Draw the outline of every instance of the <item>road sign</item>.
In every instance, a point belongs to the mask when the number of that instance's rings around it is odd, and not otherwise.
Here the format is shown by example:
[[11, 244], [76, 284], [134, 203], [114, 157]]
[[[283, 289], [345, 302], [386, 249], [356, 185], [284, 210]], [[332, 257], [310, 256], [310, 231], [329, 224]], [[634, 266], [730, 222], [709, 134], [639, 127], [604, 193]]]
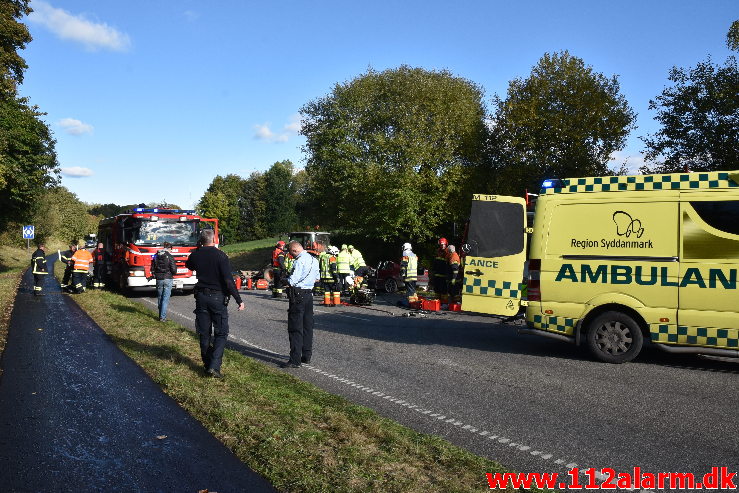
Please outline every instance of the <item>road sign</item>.
[[23, 227], [23, 239], [34, 239], [35, 235], [35, 227], [32, 225], [28, 225]]

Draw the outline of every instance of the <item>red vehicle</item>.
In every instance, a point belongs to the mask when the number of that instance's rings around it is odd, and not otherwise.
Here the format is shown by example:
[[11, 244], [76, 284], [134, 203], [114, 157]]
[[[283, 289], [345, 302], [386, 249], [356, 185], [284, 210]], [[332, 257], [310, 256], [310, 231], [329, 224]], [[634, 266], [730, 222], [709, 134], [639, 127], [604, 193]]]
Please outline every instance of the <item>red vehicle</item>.
[[156, 288], [156, 280], [148, 280], [152, 258], [161, 249], [164, 242], [172, 243], [171, 252], [176, 261], [177, 269], [173, 284], [174, 289], [192, 290], [197, 281], [196, 273], [188, 270], [185, 266], [186, 259], [196, 247], [200, 232], [202, 228], [214, 229], [216, 243], [218, 239], [218, 220], [202, 218], [190, 210], [136, 208], [126, 213], [104, 219], [100, 223], [98, 233], [98, 241], [103, 243], [105, 248], [110, 254], [109, 265], [107, 265], [108, 281], [124, 291], [133, 288]]
[[[383, 290], [389, 293], [394, 293], [405, 286], [400, 273], [401, 267], [399, 262], [387, 261], [381, 261], [378, 265], [371, 280], [370, 287], [373, 283], [376, 290]], [[417, 282], [417, 286], [428, 287], [428, 270], [419, 265]]]

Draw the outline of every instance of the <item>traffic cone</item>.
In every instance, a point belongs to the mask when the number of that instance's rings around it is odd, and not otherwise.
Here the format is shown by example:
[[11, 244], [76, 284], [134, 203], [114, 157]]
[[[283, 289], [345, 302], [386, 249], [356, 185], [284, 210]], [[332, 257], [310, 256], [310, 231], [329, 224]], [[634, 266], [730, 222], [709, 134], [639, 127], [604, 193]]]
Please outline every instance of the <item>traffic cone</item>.
[[332, 304], [331, 296], [331, 292], [327, 291], [324, 291], [324, 298], [323, 305], [326, 306], [331, 306]]
[[340, 300], [341, 293], [339, 292], [334, 292], [332, 293], [333, 297], [333, 305], [336, 306], [340, 306], [341, 304], [341, 298]]

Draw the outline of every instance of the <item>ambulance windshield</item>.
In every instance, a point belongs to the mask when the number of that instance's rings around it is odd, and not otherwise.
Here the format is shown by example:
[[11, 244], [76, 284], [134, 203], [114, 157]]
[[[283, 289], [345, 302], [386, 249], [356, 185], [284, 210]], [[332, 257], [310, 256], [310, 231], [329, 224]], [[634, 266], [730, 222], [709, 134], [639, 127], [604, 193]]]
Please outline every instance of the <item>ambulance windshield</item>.
[[199, 228], [199, 221], [181, 221], [161, 219], [155, 221], [141, 220], [139, 224], [138, 230], [134, 235], [134, 244], [141, 246], [157, 246], [169, 241], [174, 246], [195, 246], [198, 240]]
[[525, 212], [523, 205], [516, 203], [492, 201], [473, 201], [470, 219], [467, 243], [470, 247], [467, 255], [475, 257], [500, 257], [517, 254], [523, 251], [524, 247]]

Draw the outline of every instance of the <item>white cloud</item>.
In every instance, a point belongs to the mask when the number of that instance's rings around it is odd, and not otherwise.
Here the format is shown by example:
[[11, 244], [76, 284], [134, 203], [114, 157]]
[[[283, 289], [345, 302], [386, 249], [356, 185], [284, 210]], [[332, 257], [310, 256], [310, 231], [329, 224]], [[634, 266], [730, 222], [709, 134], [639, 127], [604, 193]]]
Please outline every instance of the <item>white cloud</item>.
[[283, 126], [283, 131], [279, 133], [276, 133], [270, 128], [272, 124], [268, 123], [254, 125], [254, 138], [258, 140], [265, 140], [269, 142], [287, 142], [291, 136], [299, 134], [301, 129], [300, 114], [295, 114], [290, 117], [290, 121]]
[[61, 174], [68, 177], [75, 178], [88, 177], [93, 175], [95, 173], [91, 169], [82, 167], [70, 167], [66, 168], [61, 168]]
[[126, 51], [131, 46], [129, 36], [106, 24], [88, 20], [82, 15], [75, 16], [62, 9], [56, 8], [42, 0], [33, 0], [31, 6], [34, 11], [28, 16], [28, 20], [42, 25], [62, 39], [81, 43], [89, 50], [106, 49], [116, 51]]
[[255, 133], [254, 138], [258, 140], [265, 140], [269, 142], [286, 142], [290, 136], [286, 133], [277, 134], [272, 131], [269, 123], [254, 125]]
[[287, 133], [294, 134], [296, 135], [300, 133], [302, 126], [301, 120], [299, 114], [295, 114], [290, 117], [290, 123], [286, 124], [284, 128]]
[[58, 124], [65, 130], [65, 132], [71, 135], [76, 135], [91, 134], [94, 129], [92, 125], [88, 124], [76, 119], [70, 118], [65, 118], [60, 120]]
[[609, 164], [612, 169], [620, 169], [622, 165], [626, 168], [628, 174], [640, 174], [639, 169], [646, 164], [646, 163], [643, 153], [627, 153], [620, 151], [612, 153]]

